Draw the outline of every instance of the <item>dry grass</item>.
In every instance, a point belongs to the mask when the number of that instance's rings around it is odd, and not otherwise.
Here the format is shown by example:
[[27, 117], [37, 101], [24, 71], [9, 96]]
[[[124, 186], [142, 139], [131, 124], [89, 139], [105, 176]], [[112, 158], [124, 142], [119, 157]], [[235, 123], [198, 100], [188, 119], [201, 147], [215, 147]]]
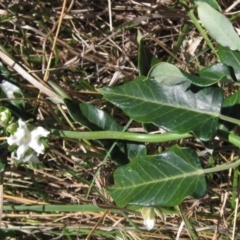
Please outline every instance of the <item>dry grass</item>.
[[[101, 107], [112, 114], [123, 126], [128, 120], [120, 111], [107, 105], [93, 89], [97, 87], [118, 85], [131, 80], [138, 75], [137, 64], [137, 27], [147, 38], [146, 44], [155, 55], [165, 62], [171, 55], [174, 63], [190, 71], [194, 71], [214, 61], [214, 56], [207, 52], [194, 59], [189, 53], [197, 54], [205, 47], [202, 41], [196, 42], [199, 36], [195, 29], [191, 27], [185, 44], [177, 53], [173, 50], [182, 28], [188, 18], [183, 8], [179, 4], [167, 6], [152, 1], [132, 1], [126, 0], [114, 1], [60, 0], [48, 1], [28, 0], [30, 1], [1, 1], [0, 6], [0, 44], [17, 64], [23, 67], [23, 72], [13, 70], [14, 66], [5, 63], [12, 75], [19, 83], [26, 97], [26, 102], [29, 114], [39, 120], [63, 129], [70, 128], [63, 115], [64, 109], [50, 102], [46, 97], [54, 93], [46, 93], [44, 86], [51, 80], [64, 89], [72, 98]], [[125, 211], [117, 208], [106, 193], [105, 188], [113, 183], [112, 173], [116, 167], [110, 160], [103, 165], [88, 196], [89, 187], [105, 154], [98, 142], [73, 141], [54, 138], [49, 142], [50, 150], [41, 160], [41, 164], [38, 169], [29, 165], [17, 166], [8, 157], [8, 166], [4, 174], [3, 187], [3, 212], [0, 233], [8, 239], [175, 239], [179, 231], [181, 240], [191, 238], [185, 226], [181, 230], [182, 216], [168, 213], [165, 220], [157, 219], [155, 231], [147, 232], [143, 226], [143, 220], [135, 211]], [[239, 219], [235, 219], [234, 209], [227, 201], [232, 195], [232, 183], [233, 171], [214, 174], [208, 177], [209, 185], [208, 194], [201, 200], [186, 200], [182, 206], [183, 211], [190, 219], [195, 227], [200, 239], [230, 239], [235, 230], [235, 239], [240, 239]], [[236, 158], [236, 151], [216, 154], [217, 164], [227, 162]], [[40, 88], [26, 81], [28, 74], [41, 84]], [[221, 0], [223, 9], [229, 8], [233, 1]], [[90, 206], [88, 210], [72, 209], [71, 204], [82, 206]], [[180, 144], [190, 145], [198, 149], [198, 144], [186, 141]], [[203, 157], [203, 163], [206, 167], [211, 166], [207, 159]], [[28, 207], [40, 205], [37, 211]], [[233, 230], [233, 222], [237, 222], [237, 227]], [[44, 205], [49, 206], [49, 211], [45, 211]], [[139, 127], [134, 122], [131, 127]], [[229, 11], [237, 11], [236, 7]], [[53, 207], [60, 204], [58, 208]], [[80, 129], [78, 125], [74, 127]]]

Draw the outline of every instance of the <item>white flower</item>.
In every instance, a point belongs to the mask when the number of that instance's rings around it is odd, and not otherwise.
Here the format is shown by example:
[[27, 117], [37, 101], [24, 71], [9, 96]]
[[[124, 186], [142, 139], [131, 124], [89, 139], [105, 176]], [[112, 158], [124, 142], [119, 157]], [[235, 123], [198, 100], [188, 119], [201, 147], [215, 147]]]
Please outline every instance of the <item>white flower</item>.
[[155, 224], [155, 213], [154, 208], [150, 207], [144, 207], [141, 209], [141, 213], [144, 220], [144, 224], [147, 228], [148, 230], [152, 230]]
[[20, 92], [20, 89], [15, 85], [7, 81], [5, 81], [1, 83], [0, 86], [7, 96], [9, 98], [15, 98], [14, 95], [15, 92]]
[[25, 122], [20, 119], [19, 118], [18, 123], [19, 127], [17, 129], [15, 133], [9, 137], [7, 137], [7, 141], [10, 146], [12, 145], [16, 145], [18, 146], [17, 153], [17, 159], [20, 160], [24, 155], [29, 148], [29, 147], [39, 154], [43, 154], [45, 149], [43, 144], [40, 142], [39, 138], [42, 137], [47, 137], [50, 132], [45, 129], [42, 127], [38, 127], [33, 130], [34, 131], [29, 131]]
[[153, 228], [155, 224], [155, 218], [152, 218], [148, 217], [148, 218], [144, 220], [144, 224], [147, 228], [149, 230], [153, 229]]

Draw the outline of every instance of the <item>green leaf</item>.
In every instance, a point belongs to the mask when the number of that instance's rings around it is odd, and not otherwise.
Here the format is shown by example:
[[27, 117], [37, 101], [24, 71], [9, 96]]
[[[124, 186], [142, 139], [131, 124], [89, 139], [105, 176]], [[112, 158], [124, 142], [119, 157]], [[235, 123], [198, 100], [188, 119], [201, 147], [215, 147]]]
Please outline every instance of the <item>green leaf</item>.
[[199, 198], [203, 197], [206, 191], [206, 185], [205, 176], [201, 167], [200, 161], [195, 151], [189, 148], [184, 148], [182, 149], [174, 145], [172, 148], [158, 155], [152, 156], [142, 156], [137, 158], [133, 161], [126, 165], [117, 169], [114, 173], [115, 184], [112, 188], [108, 189], [109, 194], [113, 197], [118, 206], [123, 207], [127, 204], [145, 206], [175, 206], [180, 204], [186, 197], [190, 196], [195, 198]]
[[208, 4], [204, 2], [199, 2], [197, 3], [198, 9], [198, 15], [201, 21], [204, 26], [208, 31], [211, 37], [217, 41], [220, 44], [233, 50], [239, 50], [240, 48], [240, 40], [238, 35], [235, 31], [232, 25], [232, 24], [224, 15], [217, 11]]
[[200, 77], [213, 78], [211, 79], [221, 80], [221, 82], [229, 82], [233, 81], [231, 75], [231, 73], [229, 67], [224, 64], [220, 63], [216, 63], [211, 66], [204, 68], [200, 71], [199, 72]]
[[128, 155], [129, 159], [133, 160], [134, 159], [139, 156], [147, 155], [146, 154], [146, 146], [144, 144], [140, 143], [128, 143], [127, 146]]
[[162, 84], [166, 86], [173, 86], [186, 82], [187, 79], [186, 78], [182, 73], [180, 69], [173, 65], [165, 62], [161, 62], [153, 67], [149, 73], [148, 78], [153, 79]]
[[112, 117], [107, 113], [102, 110], [101, 110], [94, 106], [89, 104], [79, 104], [80, 109], [83, 114], [88, 120], [89, 121], [95, 125], [94, 129], [93, 128], [90, 130], [102, 130], [122, 131], [123, 129], [123, 128], [120, 124], [116, 122], [114, 118]]
[[77, 122], [81, 125], [91, 130], [96, 130], [94, 131], [100, 130], [100, 127], [96, 126], [95, 124], [88, 120], [89, 119], [85, 116], [84, 115], [81, 110], [81, 104], [78, 103], [72, 100], [66, 99], [64, 99], [64, 102], [67, 108], [69, 113], [73, 120]]
[[217, 1], [215, 0], [194, 0], [195, 3], [199, 2], [203, 2], [207, 3], [213, 8], [220, 11], [221, 10], [220, 6], [219, 6]]
[[168, 86], [174, 86], [183, 83], [187, 81], [192, 84], [198, 86], [210, 86], [216, 83], [221, 80], [221, 78], [214, 76], [214, 77], [209, 75], [201, 76], [202, 77], [192, 75], [182, 70], [171, 64], [165, 62], [161, 62], [153, 67], [150, 72], [148, 77], [155, 80], [163, 85]]
[[116, 119], [113, 118], [107, 113], [102, 110], [101, 110], [94, 106], [89, 104], [78, 103], [74, 101], [68, 99], [64, 99], [64, 102], [73, 120], [92, 131], [107, 130], [118, 131], [122, 131], [123, 127], [114, 120]]
[[[239, 110], [236, 109], [239, 109], [239, 106], [236, 106], [240, 104], [240, 91], [238, 91], [228, 97], [224, 99], [223, 105], [223, 109], [225, 109], [224, 113], [226, 114], [223, 114], [228, 116], [230, 115], [232, 117], [237, 116], [235, 117], [240, 116], [240, 114]], [[233, 108], [235, 107], [236, 107], [234, 111]], [[226, 110], [227, 107], [227, 112]], [[238, 114], [236, 115], [233, 114]]]
[[[240, 104], [240, 91], [238, 91], [228, 97], [224, 99], [223, 103], [222, 112], [223, 115], [237, 119], [239, 119], [240, 117], [240, 110], [239, 112]], [[229, 123], [231, 122], [222, 121], [220, 122], [228, 129], [226, 130], [230, 130], [234, 128], [235, 124]]]
[[183, 84], [172, 87], [164, 86], [153, 80], [142, 81], [142, 77], [121, 86], [112, 88], [106, 87], [98, 90], [104, 97], [106, 99], [120, 108], [129, 116], [134, 120], [143, 123], [152, 123], [159, 127], [161, 127], [168, 131], [179, 133], [183, 133], [192, 132], [199, 138], [206, 141], [212, 139], [215, 135], [217, 129], [218, 119], [223, 99], [223, 94], [221, 89], [216, 87], [203, 88], [188, 88]]
[[228, 48], [227, 48], [220, 46], [218, 52], [221, 62], [233, 68], [235, 76], [238, 81], [240, 81], [240, 53], [236, 51], [233, 51]]

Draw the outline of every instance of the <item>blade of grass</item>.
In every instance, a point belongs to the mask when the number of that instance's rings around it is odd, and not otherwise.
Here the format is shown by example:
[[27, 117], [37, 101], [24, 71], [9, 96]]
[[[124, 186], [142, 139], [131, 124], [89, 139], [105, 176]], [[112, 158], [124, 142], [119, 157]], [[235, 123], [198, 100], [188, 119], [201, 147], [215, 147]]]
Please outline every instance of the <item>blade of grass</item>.
[[192, 240], [198, 240], [200, 239], [193, 225], [186, 215], [184, 211], [182, 209], [180, 205], [179, 210], [181, 215], [187, 229], [190, 236]]
[[235, 209], [236, 205], [236, 200], [238, 197], [238, 192], [239, 176], [239, 168], [235, 168], [233, 171], [233, 177], [232, 188], [232, 192], [231, 203], [232, 209]]

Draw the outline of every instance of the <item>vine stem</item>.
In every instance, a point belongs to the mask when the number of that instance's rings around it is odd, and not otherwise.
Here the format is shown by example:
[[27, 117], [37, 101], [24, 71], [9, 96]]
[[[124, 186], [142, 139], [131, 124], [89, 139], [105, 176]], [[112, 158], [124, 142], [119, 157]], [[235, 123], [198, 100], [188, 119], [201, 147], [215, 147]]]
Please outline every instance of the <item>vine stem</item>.
[[123, 140], [141, 142], [157, 143], [170, 141], [179, 140], [184, 138], [188, 138], [193, 137], [192, 135], [188, 133], [178, 134], [174, 133], [154, 134], [143, 134], [126, 132], [112, 131], [95, 131], [91, 132], [77, 131], [70, 131], [51, 129], [51, 134], [57, 136], [66, 137], [66, 138], [95, 140], [100, 139], [112, 139]]
[[219, 166], [211, 168], [205, 169], [202, 171], [206, 174], [216, 172], [227, 170], [231, 168], [235, 168], [239, 166], [240, 164], [240, 159], [237, 160], [237, 161], [227, 164], [226, 164]]
[[219, 115], [219, 118], [228, 122], [234, 123], [235, 124], [240, 125], [240, 120], [233, 118], [223, 115]]

